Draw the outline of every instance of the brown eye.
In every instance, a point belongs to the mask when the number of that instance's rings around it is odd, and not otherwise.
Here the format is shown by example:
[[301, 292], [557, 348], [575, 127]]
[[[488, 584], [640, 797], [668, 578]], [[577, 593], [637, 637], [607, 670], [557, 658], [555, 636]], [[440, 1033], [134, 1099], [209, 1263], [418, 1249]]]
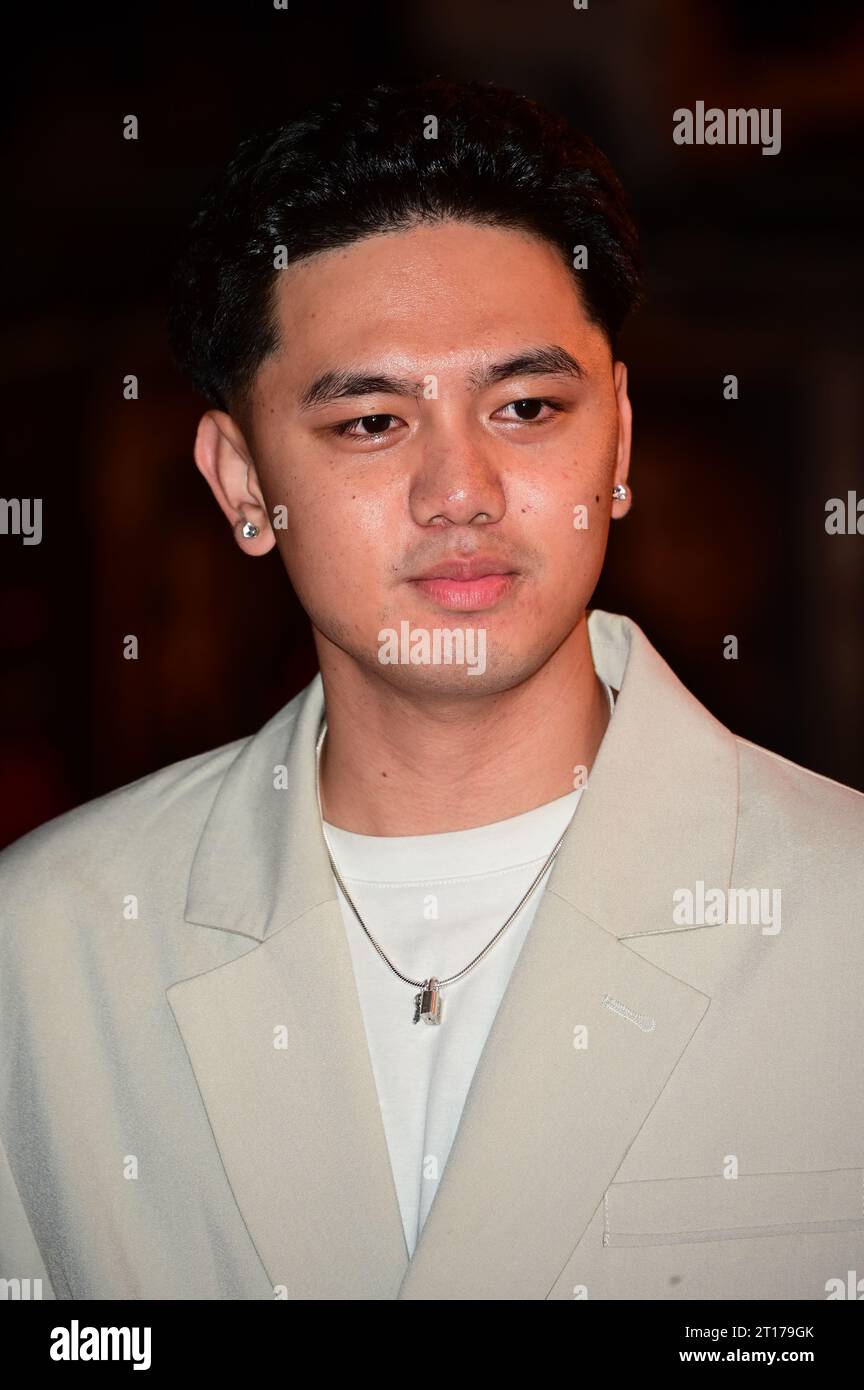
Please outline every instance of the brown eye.
[[361, 417], [359, 422], [365, 426], [368, 433], [375, 434], [386, 432], [387, 423], [394, 418], [391, 414], [380, 414]]
[[392, 413], [386, 413], [357, 417], [340, 423], [332, 427], [333, 432], [338, 436], [351, 438], [370, 437], [389, 433], [388, 425], [398, 419]]
[[[502, 408], [502, 418], [508, 419], [512, 423], [546, 423], [562, 410], [562, 406], [558, 403], [547, 398], [525, 398], [512, 401]], [[544, 410], [550, 413], [544, 414]]]

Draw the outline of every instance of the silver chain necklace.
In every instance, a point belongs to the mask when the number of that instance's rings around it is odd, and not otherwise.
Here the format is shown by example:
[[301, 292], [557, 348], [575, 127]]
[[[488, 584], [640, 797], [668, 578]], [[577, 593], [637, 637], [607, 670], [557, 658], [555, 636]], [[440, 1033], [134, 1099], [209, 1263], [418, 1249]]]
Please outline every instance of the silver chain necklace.
[[[398, 978], [419, 991], [414, 998], [414, 1024], [422, 1020], [429, 1024], [438, 1025], [442, 1022], [443, 988], [462, 978], [482, 960], [518, 915], [531, 896], [558, 853], [570, 823], [565, 828], [534, 880], [514, 910], [483, 949], [460, 971], [443, 980], [433, 977], [420, 981], [412, 979], [398, 970], [372, 935], [347, 890], [334, 861], [325, 829], [320, 790], [320, 753], [328, 727], [325, 717], [316, 745], [316, 792], [322, 833], [333, 875], [353, 913], [374, 948], [390, 969]], [[607, 693], [611, 716], [614, 712], [614, 698], [608, 683], [600, 677]]]

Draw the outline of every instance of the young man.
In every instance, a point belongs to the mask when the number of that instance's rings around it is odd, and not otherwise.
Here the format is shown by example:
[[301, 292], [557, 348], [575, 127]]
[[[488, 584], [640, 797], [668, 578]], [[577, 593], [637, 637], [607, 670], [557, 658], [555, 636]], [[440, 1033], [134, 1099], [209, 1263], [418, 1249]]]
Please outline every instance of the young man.
[[628, 511], [631, 411], [615, 334], [637, 295], [635, 238], [616, 179], [592, 144], [525, 99], [494, 88], [437, 82], [346, 97], [243, 146], [204, 200], [179, 271], [173, 321], [177, 353], [208, 399], [194, 455], [241, 547], [254, 558], [276, 546], [313, 627], [321, 674], [254, 736], [168, 767], [41, 827], [3, 855], [2, 1271], [7, 1279], [42, 1278], [44, 1297], [323, 1299], [825, 1298], [860, 1265], [864, 1237], [860, 873], [864, 797], [732, 735], [689, 694], [631, 619], [587, 609], [601, 569], [610, 521]]

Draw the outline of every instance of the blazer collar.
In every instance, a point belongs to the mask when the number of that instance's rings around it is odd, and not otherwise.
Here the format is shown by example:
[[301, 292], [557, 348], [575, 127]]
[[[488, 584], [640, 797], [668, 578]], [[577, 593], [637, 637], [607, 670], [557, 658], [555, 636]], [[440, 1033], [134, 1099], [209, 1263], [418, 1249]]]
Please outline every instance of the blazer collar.
[[[728, 887], [737, 814], [737, 759], [732, 735], [688, 692], [632, 619], [593, 609], [587, 625], [596, 671], [619, 691], [615, 712], [592, 768], [589, 783], [554, 866], [554, 888], [565, 900], [618, 936], [671, 929], [670, 884], [687, 888], [698, 878], [716, 887]], [[320, 827], [315, 786], [315, 744], [324, 713], [323, 684], [319, 675], [245, 744], [223, 778], [192, 862], [185, 920], [263, 940], [317, 906], [338, 899]]]
[[[683, 687], [631, 620], [594, 610], [588, 630], [596, 669], [620, 691], [616, 709], [476, 1068], [450, 1155], [413, 1258], [409, 1261], [350, 955], [318, 818], [314, 781], [314, 746], [324, 705], [320, 676], [240, 751], [223, 780], [192, 864], [186, 920], [254, 937], [259, 944], [226, 964], [173, 984], [167, 991], [233, 1193], [271, 1284], [297, 1299], [545, 1299], [561, 1274], [635, 1138], [703, 1020], [710, 998], [688, 980], [685, 953], [671, 975], [641, 955], [628, 938], [683, 930], [672, 925], [672, 890], [702, 880], [728, 888], [736, 822], [737, 790], [735, 740]], [[587, 1029], [588, 1048], [574, 1048], [575, 1028]]]

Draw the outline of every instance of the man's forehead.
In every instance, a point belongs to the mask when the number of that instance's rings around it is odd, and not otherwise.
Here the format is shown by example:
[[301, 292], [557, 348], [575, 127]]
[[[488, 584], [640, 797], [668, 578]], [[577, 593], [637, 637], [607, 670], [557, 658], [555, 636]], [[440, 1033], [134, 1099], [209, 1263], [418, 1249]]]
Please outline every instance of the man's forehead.
[[[367, 236], [345, 246], [322, 251], [277, 270], [272, 292], [275, 316], [284, 332], [311, 338], [339, 333], [345, 341], [355, 333], [384, 331], [389, 324], [409, 323], [431, 332], [439, 321], [457, 322], [476, 332], [487, 318], [505, 325], [519, 316], [580, 315], [582, 301], [578, 283], [558, 249], [538, 238], [512, 229], [446, 223], [441, 226]], [[536, 340], [541, 324], [535, 323], [525, 330]], [[457, 238], [464, 232], [468, 240], [454, 240], [451, 231], [455, 226]]]

